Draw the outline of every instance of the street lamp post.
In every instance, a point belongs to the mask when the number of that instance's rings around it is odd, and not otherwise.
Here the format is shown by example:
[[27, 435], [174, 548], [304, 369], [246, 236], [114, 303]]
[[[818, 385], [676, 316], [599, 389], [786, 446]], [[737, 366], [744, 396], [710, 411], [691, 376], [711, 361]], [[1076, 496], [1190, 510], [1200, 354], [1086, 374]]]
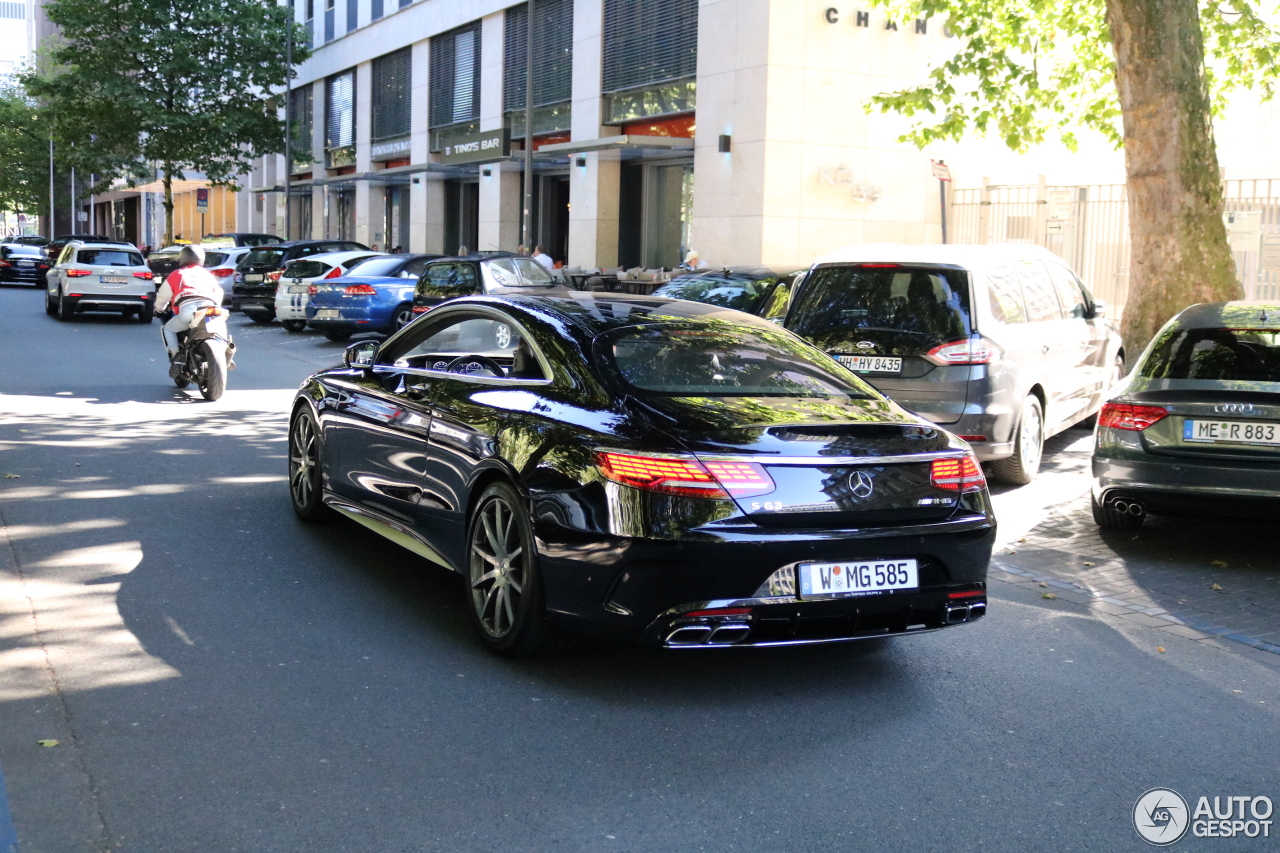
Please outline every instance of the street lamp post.
[[287, 23], [285, 52], [286, 64], [285, 119], [285, 158], [283, 184], [285, 207], [285, 240], [292, 239], [290, 183], [292, 167], [291, 85], [292, 69], [292, 28], [294, 24], [294, 9], [292, 0], [288, 3], [289, 19]]
[[532, 166], [533, 162], [532, 119], [534, 92], [534, 0], [527, 0], [526, 79], [523, 154], [523, 176], [524, 180], [523, 207], [523, 227], [522, 242], [528, 252], [532, 253], [533, 231], [532, 214], [533, 180]]

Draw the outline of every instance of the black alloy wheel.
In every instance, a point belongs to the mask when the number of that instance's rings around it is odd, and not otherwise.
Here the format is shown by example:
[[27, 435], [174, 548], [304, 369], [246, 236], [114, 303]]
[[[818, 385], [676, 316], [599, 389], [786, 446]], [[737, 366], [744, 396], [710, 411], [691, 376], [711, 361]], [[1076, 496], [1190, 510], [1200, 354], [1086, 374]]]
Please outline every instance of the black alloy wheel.
[[285, 330], [291, 333], [296, 333], [304, 331], [306, 327], [306, 322], [303, 320], [282, 320], [281, 323]]
[[154, 305], [148, 304], [139, 309], [137, 316], [138, 321], [143, 324], [149, 324], [153, 321], [154, 315]]
[[288, 449], [289, 462], [288, 467], [291, 502], [296, 515], [304, 522], [316, 522], [329, 513], [321, 497], [320, 463], [321, 448], [318, 429], [313, 415], [305, 408], [299, 408], [290, 427]]
[[350, 339], [353, 335], [353, 331], [341, 330], [325, 330], [324, 335], [329, 341], [336, 342], [344, 342]]
[[469, 522], [467, 590], [470, 615], [483, 643], [490, 651], [503, 656], [526, 657], [555, 651], [567, 646], [568, 638], [547, 621], [531, 526], [520, 495], [510, 483], [498, 482], [489, 486], [480, 497]]

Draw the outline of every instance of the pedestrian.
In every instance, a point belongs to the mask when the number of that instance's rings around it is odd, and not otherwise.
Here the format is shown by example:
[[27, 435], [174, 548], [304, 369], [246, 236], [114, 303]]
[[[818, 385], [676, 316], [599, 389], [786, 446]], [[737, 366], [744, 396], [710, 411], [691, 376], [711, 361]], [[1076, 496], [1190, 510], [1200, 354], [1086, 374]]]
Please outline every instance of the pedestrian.
[[534, 246], [532, 258], [550, 272], [554, 268], [554, 261], [544, 250], [541, 244]]
[[378, 244], [374, 243], [371, 247], [371, 251], [375, 252], [379, 251], [379, 247]]
[[690, 271], [707, 268], [708, 264], [700, 259], [699, 253], [695, 249], [690, 249], [679, 268], [685, 270]]
[[457, 256], [465, 256], [469, 254], [469, 248], [465, 245], [460, 245], [458, 249]]
[[516, 255], [521, 256], [527, 256], [527, 248], [524, 244], [520, 244], [516, 250]]

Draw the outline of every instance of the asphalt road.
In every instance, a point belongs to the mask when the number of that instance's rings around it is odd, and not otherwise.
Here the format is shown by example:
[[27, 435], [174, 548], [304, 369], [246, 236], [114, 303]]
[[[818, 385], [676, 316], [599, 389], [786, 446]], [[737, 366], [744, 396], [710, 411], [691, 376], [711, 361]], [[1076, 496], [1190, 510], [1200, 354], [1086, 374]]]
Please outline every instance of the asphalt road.
[[[1131, 822], [1134, 803], [1147, 789], [1166, 785], [1188, 798], [1265, 795], [1280, 803], [1280, 685], [1275, 656], [1171, 636], [1009, 584], [992, 584], [990, 615], [974, 625], [904, 639], [792, 649], [665, 652], [594, 644], [553, 660], [511, 662], [487, 656], [471, 634], [457, 579], [349, 522], [317, 528], [295, 522], [285, 490], [285, 419], [292, 390], [312, 369], [337, 361], [341, 346], [234, 318], [240, 364], [221, 403], [209, 404], [168, 384], [157, 327], [105, 316], [60, 323], [43, 315], [40, 292], [0, 291], [0, 761], [22, 853], [97, 851], [716, 851], [1145, 850]], [[999, 497], [1013, 530], [1032, 525], [1038, 487]], [[1177, 847], [1209, 851], [1276, 849], [1275, 831], [1270, 839], [1184, 839]]]

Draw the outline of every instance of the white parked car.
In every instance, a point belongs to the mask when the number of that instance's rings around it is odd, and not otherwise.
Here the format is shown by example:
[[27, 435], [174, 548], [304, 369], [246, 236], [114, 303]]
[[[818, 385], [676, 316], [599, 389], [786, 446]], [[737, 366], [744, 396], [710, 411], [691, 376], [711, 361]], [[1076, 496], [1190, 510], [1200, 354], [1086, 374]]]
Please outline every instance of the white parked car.
[[370, 250], [353, 250], [318, 254], [296, 259], [287, 263], [282, 270], [277, 288], [275, 302], [276, 316], [288, 332], [300, 332], [306, 328], [306, 309], [312, 284], [320, 280], [340, 277], [361, 262], [370, 258], [383, 256], [387, 254]]
[[130, 245], [71, 241], [64, 246], [46, 277], [46, 313], [64, 321], [70, 320], [77, 311], [92, 310], [120, 312], [126, 316], [134, 315], [145, 324], [153, 320], [156, 291], [153, 274], [139, 250]]
[[237, 263], [247, 254], [251, 251], [253, 247], [220, 246], [216, 247], [204, 246], [205, 252], [204, 266], [213, 274], [224, 291], [224, 305], [230, 304]]

